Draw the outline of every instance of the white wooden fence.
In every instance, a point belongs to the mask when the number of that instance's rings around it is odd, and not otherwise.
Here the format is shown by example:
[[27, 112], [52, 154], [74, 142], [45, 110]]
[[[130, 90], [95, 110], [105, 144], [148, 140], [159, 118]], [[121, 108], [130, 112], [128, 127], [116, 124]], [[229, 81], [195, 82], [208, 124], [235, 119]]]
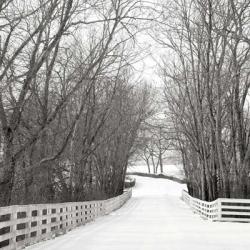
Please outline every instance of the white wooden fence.
[[188, 204], [193, 211], [193, 212], [198, 213], [202, 217], [214, 221], [227, 221], [231, 222], [235, 221], [240, 222], [250, 222], [250, 199], [240, 199], [222, 198], [218, 198], [217, 200], [210, 202], [203, 201], [193, 197], [188, 194], [184, 189], [182, 193], [182, 198], [184, 202]]
[[21, 249], [24, 247], [46, 239], [52, 238], [58, 235], [65, 233], [78, 226], [83, 225], [88, 222], [93, 220], [97, 217], [107, 214], [121, 207], [132, 195], [132, 190], [128, 189], [121, 195], [107, 200], [83, 202], [76, 202], [53, 204], [24, 205], [22, 206], [18, 205], [6, 207], [0, 207], [0, 250], [8, 250]]

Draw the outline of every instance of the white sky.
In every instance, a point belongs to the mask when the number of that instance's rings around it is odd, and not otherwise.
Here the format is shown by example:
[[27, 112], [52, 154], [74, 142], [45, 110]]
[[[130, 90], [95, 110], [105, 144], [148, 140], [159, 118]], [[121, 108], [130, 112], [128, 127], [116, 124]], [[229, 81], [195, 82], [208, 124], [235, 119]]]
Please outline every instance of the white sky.
[[147, 55], [141, 56], [144, 58], [138, 62], [133, 65], [136, 69], [137, 70], [137, 74], [139, 75], [149, 83], [156, 87], [160, 85], [161, 85], [161, 80], [159, 77], [158, 72], [157, 59], [159, 60], [161, 50], [154, 40], [147, 34], [146, 33], [142, 33], [138, 35], [137, 40], [138, 44], [136, 45]]

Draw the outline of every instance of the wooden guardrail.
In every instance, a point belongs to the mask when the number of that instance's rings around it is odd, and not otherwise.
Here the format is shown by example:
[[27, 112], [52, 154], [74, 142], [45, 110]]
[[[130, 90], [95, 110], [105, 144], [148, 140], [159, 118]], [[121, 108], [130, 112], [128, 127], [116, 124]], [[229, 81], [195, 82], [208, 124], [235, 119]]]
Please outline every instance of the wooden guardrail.
[[136, 179], [130, 176], [126, 176], [124, 184], [125, 189], [126, 188], [130, 188], [134, 187], [136, 183]]
[[218, 201], [208, 202], [200, 200], [189, 195], [187, 191], [183, 190], [182, 193], [182, 198], [185, 203], [189, 205], [193, 212], [198, 213], [201, 217], [212, 220], [217, 220], [218, 218], [218, 209], [219, 211]]
[[74, 202], [54, 204], [20, 205], [5, 207], [0, 207], [0, 250], [9, 250], [20, 249], [24, 247], [46, 239], [52, 238], [58, 235], [63, 234], [78, 226], [83, 225], [88, 222], [93, 220], [97, 217], [107, 214], [121, 207], [132, 195], [132, 190], [128, 188], [122, 195], [106, 200], [82, 202]]
[[241, 199], [223, 198], [219, 198], [214, 201], [210, 202], [203, 201], [193, 197], [188, 194], [184, 189], [182, 193], [182, 198], [185, 203], [189, 205], [193, 212], [198, 213], [202, 217], [213, 221], [244, 222], [250, 222], [250, 199]]

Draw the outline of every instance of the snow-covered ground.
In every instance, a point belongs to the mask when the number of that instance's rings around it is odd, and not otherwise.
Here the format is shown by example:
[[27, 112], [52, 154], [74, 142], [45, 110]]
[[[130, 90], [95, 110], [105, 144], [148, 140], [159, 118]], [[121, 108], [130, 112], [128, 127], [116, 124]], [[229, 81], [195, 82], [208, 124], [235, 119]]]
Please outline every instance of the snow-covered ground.
[[185, 203], [180, 200], [181, 190], [186, 186], [164, 179], [159, 179], [136, 176], [137, 181], [136, 186], [133, 192], [133, 197], [120, 209], [107, 216], [100, 218], [93, 222], [78, 228], [60, 237], [28, 247], [29, 250], [96, 250], [246, 250], [250, 249], [250, 224], [240, 223], [212, 222], [201, 219], [199, 216], [192, 213]]
[[[178, 178], [183, 178], [184, 176], [182, 165], [172, 165], [164, 164], [163, 167], [163, 174], [165, 174], [169, 176], [174, 176]], [[148, 167], [146, 165], [142, 164], [135, 164], [137, 165], [133, 165], [129, 166], [127, 171], [129, 172], [133, 172], [148, 173]], [[151, 165], [151, 173], [153, 173], [153, 169]], [[158, 173], [160, 173], [160, 169], [158, 167]]]

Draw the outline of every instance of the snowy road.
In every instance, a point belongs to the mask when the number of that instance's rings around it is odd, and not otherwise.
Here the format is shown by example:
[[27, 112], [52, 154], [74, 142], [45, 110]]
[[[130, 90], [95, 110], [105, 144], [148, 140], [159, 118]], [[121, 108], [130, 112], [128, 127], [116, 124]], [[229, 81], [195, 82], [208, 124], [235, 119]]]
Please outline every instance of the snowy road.
[[142, 177], [136, 177], [137, 181], [137, 185], [133, 192], [133, 198], [129, 201], [120, 209], [107, 216], [100, 218], [93, 222], [78, 228], [58, 238], [37, 244], [26, 249], [43, 250], [128, 250], [246, 250], [250, 249], [250, 224], [240, 223], [233, 223], [211, 222], [202, 220], [198, 215], [193, 214], [185, 204], [179, 199], [183, 185], [163, 179], [158, 179]]

